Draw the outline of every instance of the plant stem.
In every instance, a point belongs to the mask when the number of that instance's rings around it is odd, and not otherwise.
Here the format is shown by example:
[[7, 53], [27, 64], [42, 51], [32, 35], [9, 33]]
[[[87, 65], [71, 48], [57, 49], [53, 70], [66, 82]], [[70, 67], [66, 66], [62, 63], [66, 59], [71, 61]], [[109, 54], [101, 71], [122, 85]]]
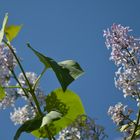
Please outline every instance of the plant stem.
[[139, 123], [140, 117], [140, 107], [138, 113], [138, 114], [135, 126], [131, 136], [130, 140], [133, 140], [135, 136], [135, 133], [137, 129]]
[[[43, 115], [40, 108], [38, 101], [35, 95], [34, 94], [34, 90], [33, 90], [31, 85], [27, 77], [21, 64], [18, 58], [10, 44], [8, 43], [4, 40], [2, 41], [8, 46], [15, 58], [23, 74], [28, 85], [30, 89], [30, 92], [32, 96], [38, 111], [38, 113], [41, 117]], [[14, 74], [14, 78], [15, 77], [18, 82], [18, 79], [17, 79], [15, 74], [12, 72], [14, 71], [10, 71]], [[21, 86], [20, 82], [17, 83], [22, 87], [22, 84]], [[29, 98], [29, 97], [26, 93], [25, 95]], [[26, 90], [22, 88], [24, 92]]]
[[33, 88], [34, 90], [36, 86], [43, 75], [46, 71], [46, 66], [41, 73], [36, 80], [34, 86], [33, 84]]
[[26, 81], [27, 81], [28, 86], [31, 88], [30, 82], [29, 81], [27, 77], [21, 64], [18, 58], [11, 45], [4, 40], [2, 41], [8, 46], [15, 58], [24, 76]]
[[3, 88], [22, 88], [19, 86], [3, 86]]
[[[23, 76], [24, 76], [30, 90], [29, 91], [33, 99], [37, 109], [38, 113], [39, 116], [43, 116], [43, 114], [40, 108], [39, 102], [38, 101], [36, 97], [34, 91], [35, 91], [34, 87], [33, 89], [27, 77], [21, 64], [18, 58], [11, 45], [4, 40], [2, 41], [8, 46], [15, 58], [23, 74]], [[28, 99], [29, 97], [29, 96], [26, 91], [22, 86], [17, 77], [16, 76], [16, 75], [12, 69], [11, 71], [14, 77], [18, 83], [19, 85], [22, 89], [27, 97]], [[40, 76], [39, 75], [37, 82], [36, 80], [36, 85], [37, 83], [44, 73], [45, 73], [46, 69], [44, 69]], [[48, 137], [49, 135], [49, 140], [53, 139], [52, 138], [52, 136], [49, 131], [48, 127], [47, 126]]]
[[[23, 88], [16, 75], [14, 71], [9, 69], [13, 75], [15, 79], [16, 80], [20, 87], [23, 91], [26, 97], [29, 98], [29, 96], [25, 89]], [[31, 105], [34, 109], [36, 112], [36, 109], [33, 103], [31, 103], [33, 102], [29, 100]]]
[[22, 86], [17, 77], [14, 71], [10, 69], [11, 72], [15, 79], [19, 85], [21, 89], [22, 89], [25, 94], [26, 97], [29, 98], [29, 96], [26, 91]]
[[30, 89], [30, 92], [34, 101], [38, 111], [38, 114], [41, 116], [43, 116], [43, 114], [40, 108], [39, 102], [38, 101], [34, 93], [34, 90], [32, 89]]

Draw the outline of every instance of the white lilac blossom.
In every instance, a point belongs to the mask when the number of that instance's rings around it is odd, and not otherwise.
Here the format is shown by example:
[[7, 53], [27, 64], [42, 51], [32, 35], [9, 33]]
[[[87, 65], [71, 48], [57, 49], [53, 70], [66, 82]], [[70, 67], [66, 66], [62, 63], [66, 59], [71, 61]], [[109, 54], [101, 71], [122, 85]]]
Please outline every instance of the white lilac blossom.
[[[5, 86], [5, 87], [9, 86], [10, 82], [11, 73], [10, 70], [14, 70], [13, 69], [16, 65], [16, 61], [14, 56], [12, 52], [11, 51], [8, 46], [7, 46], [3, 43], [1, 43], [0, 46], [0, 84], [1, 86]], [[10, 89], [6, 88], [5, 91], [6, 95], [4, 99], [0, 102], [0, 109], [6, 109], [7, 107], [14, 106], [15, 100], [17, 99], [17, 95], [14, 89]], [[15, 50], [15, 48], [11, 48], [15, 51], [13, 52], [17, 52]]]
[[[25, 73], [27, 78], [29, 82], [32, 86], [34, 85], [37, 78], [37, 74], [33, 72], [27, 72]], [[23, 74], [24, 73], [20, 73], [18, 77], [18, 79], [21, 84], [23, 88], [27, 88], [28, 86], [28, 85]], [[21, 93], [22, 95], [22, 92]]]
[[114, 123], [117, 123], [115, 124], [119, 125], [125, 120], [126, 112], [126, 107], [128, 106], [125, 106], [121, 103], [119, 101], [119, 103], [114, 106], [115, 107], [111, 106], [110, 106], [108, 111], [108, 115], [110, 115]]
[[139, 66], [138, 64], [136, 69], [135, 67], [130, 67], [126, 69], [124, 67], [120, 67], [116, 73], [115, 82], [115, 86], [121, 90], [123, 91], [124, 95], [124, 97], [129, 96], [136, 98], [139, 96], [140, 88], [140, 76], [138, 71], [137, 73], [137, 67], [139, 70]]
[[[35, 94], [37, 98], [39, 103], [41, 104], [39, 105], [44, 105], [45, 103], [45, 97], [44, 92], [40, 89], [39, 85], [36, 85], [36, 87], [34, 91]], [[37, 79], [37, 74], [36, 74], [33, 72], [27, 72], [25, 73], [27, 77], [27, 78], [29, 81], [29, 82], [31, 85], [32, 87], [34, 85]], [[23, 74], [24, 73], [20, 73], [18, 77], [18, 79], [21, 84], [23, 88], [28, 88], [28, 85]], [[26, 100], [28, 101], [32, 101], [32, 98], [30, 93], [29, 92], [29, 97], [27, 98], [24, 93], [22, 89], [20, 88], [21, 89], [17, 89], [17, 93]]]
[[[15, 60], [14, 56], [9, 48], [3, 43], [1, 43], [0, 46], [0, 84], [3, 85], [7, 84], [10, 77], [10, 70], [8, 69], [12, 69], [14, 68], [16, 64], [16, 60]], [[13, 48], [13, 49], [16, 53], [15, 48]]]
[[0, 109], [5, 109], [9, 107], [14, 107], [15, 102], [18, 96], [15, 91], [14, 89], [5, 89], [6, 95], [4, 99], [0, 102]]
[[111, 48], [112, 50], [110, 59], [114, 61], [117, 66], [119, 66], [119, 68], [117, 72], [116, 71], [115, 83], [116, 87], [122, 90], [124, 94], [124, 97], [129, 96], [136, 99], [136, 101], [139, 97], [140, 89], [140, 40], [130, 35], [129, 34], [130, 31], [133, 31], [128, 27], [124, 27], [121, 25], [119, 25], [113, 24], [111, 28], [104, 31], [104, 35], [106, 38], [106, 44], [107, 48]]
[[68, 127], [70, 128], [67, 128], [63, 130], [59, 133], [59, 138], [56, 140], [80, 140], [81, 136], [80, 138], [80, 132], [77, 128], [71, 127], [73, 128]]
[[100, 139], [102, 140], [107, 137], [107, 136], [104, 131], [104, 128], [101, 126], [96, 124], [94, 120], [85, 115], [81, 115], [79, 116], [78, 116], [76, 120], [69, 126], [63, 130], [59, 133], [59, 138], [56, 140], [95, 140]]
[[12, 113], [11, 111], [10, 116], [11, 120], [13, 121], [15, 125], [20, 124], [20, 125], [29, 120], [34, 118], [36, 114], [34, 109], [32, 109], [34, 108], [28, 105], [25, 105], [25, 106], [21, 108], [19, 106], [18, 109], [14, 108], [14, 112]]
[[[104, 36], [106, 37], [106, 41], [105, 43], [107, 47], [107, 48], [111, 48], [112, 50], [110, 59], [114, 61], [117, 66], [119, 65], [123, 65], [128, 66], [130, 63], [130, 65], [134, 65], [134, 63], [136, 63], [137, 65], [138, 61], [140, 52], [140, 43], [139, 39], [133, 37], [128, 34], [128, 33], [133, 30], [129, 29], [129, 27], [124, 27], [120, 25], [113, 24], [111, 28], [111, 32], [108, 28], [105, 32], [104, 30]], [[134, 60], [132, 60], [133, 58]], [[134, 62], [132, 61], [136, 61]]]

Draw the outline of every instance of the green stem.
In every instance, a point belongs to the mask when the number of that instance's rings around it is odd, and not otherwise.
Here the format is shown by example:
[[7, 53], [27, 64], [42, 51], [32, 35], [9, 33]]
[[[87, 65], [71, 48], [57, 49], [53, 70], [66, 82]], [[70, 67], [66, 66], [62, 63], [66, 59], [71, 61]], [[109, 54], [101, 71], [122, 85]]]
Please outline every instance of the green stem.
[[46, 72], [47, 68], [45, 67], [41, 73], [36, 80], [34, 86], [33, 84], [33, 89], [37, 88], [36, 87], [36, 86], [41, 78], [44, 74]]
[[34, 93], [34, 90], [32, 89], [30, 89], [30, 92], [34, 101], [38, 111], [38, 114], [41, 116], [43, 116], [43, 114], [40, 108], [39, 102], [38, 101]]
[[12, 70], [10, 70], [15, 79], [19, 85], [21, 89], [22, 89], [25, 94], [26, 97], [29, 98], [29, 96], [26, 91], [22, 86], [17, 77], [14, 71]]
[[[30, 94], [31, 94], [35, 104], [38, 111], [39, 116], [43, 116], [43, 114], [40, 108], [39, 102], [38, 101], [34, 93], [34, 90], [31, 85], [27, 77], [21, 64], [18, 58], [13, 49], [11, 45], [4, 40], [2, 41], [8, 46], [15, 58], [23, 74], [28, 85], [30, 89]], [[22, 87], [22, 86], [17, 77], [16, 76], [16, 75], [12, 69], [11, 71], [14, 76], [14, 77], [18, 83], [21, 87], [27, 97], [29, 97], [28, 94], [27, 94], [25, 89], [23, 88]], [[49, 129], [47, 128], [48, 133], [49, 137], [49, 140], [51, 140], [52, 137], [49, 132]], [[43, 72], [44, 74], [45, 70], [45, 68]], [[41, 77], [43, 74], [40, 76]]]
[[[11, 45], [4, 40], [2, 41], [8, 46], [15, 58], [23, 74], [28, 85], [30, 89], [30, 92], [32, 96], [38, 111], [38, 113], [41, 117], [43, 115], [40, 108], [38, 101], [35, 95], [34, 94], [34, 90], [33, 90], [31, 85], [27, 77], [21, 64], [18, 58], [13, 49]], [[20, 82], [17, 83], [22, 87], [22, 84], [21, 86]], [[27, 94], [25, 95], [29, 97]], [[16, 80], [18, 80], [17, 77]], [[24, 88], [23, 91], [25, 91]], [[15, 78], [15, 75], [14, 76]]]
[[[27, 92], [22, 86], [17, 77], [14, 71], [9, 69], [13, 75], [15, 79], [16, 80], [20, 87], [23, 91], [26, 97], [29, 98], [29, 96]], [[35, 109], [36, 112], [36, 109], [32, 102], [30, 101], [31, 106]]]
[[18, 58], [11, 45], [4, 40], [2, 41], [8, 46], [15, 58], [24, 76], [26, 81], [27, 81], [27, 83], [30, 88], [32, 88], [29, 81], [27, 77], [21, 64]]
[[132, 120], [128, 117], [130, 116], [125, 116], [122, 112], [121, 115], [125, 118], [123, 119], [128, 120], [135, 125], [137, 124]]
[[136, 131], [139, 123], [140, 117], [140, 107], [138, 113], [138, 114], [135, 126], [131, 136], [130, 140], [134, 140], [135, 134]]
[[19, 86], [3, 86], [3, 88], [22, 88]]

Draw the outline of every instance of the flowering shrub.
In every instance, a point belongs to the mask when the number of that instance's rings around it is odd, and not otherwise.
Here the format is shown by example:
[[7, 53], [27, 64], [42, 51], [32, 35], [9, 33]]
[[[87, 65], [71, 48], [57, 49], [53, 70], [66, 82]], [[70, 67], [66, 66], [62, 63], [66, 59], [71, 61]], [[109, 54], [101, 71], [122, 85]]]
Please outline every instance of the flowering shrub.
[[[97, 140], [106, 138], [103, 127], [98, 125], [91, 119], [85, 114], [84, 108], [81, 101], [79, 96], [75, 93], [67, 88], [73, 81], [83, 74], [83, 70], [77, 62], [73, 60], [66, 60], [61, 62], [57, 62], [53, 59], [44, 55], [33, 48], [31, 46], [28, 42], [27, 44], [28, 48], [32, 50], [33, 52], [44, 66], [44, 68], [39, 76], [34, 72], [26, 72], [22, 65], [21, 61], [16, 52], [16, 49], [11, 45], [11, 41], [17, 36], [22, 26], [20, 25], [17, 26], [13, 25], [7, 26], [8, 14], [6, 14], [0, 32], [0, 109], [5, 109], [9, 107], [13, 107], [13, 112], [10, 113], [10, 118], [15, 125], [20, 125], [20, 126], [15, 135], [13, 140], [18, 140], [22, 132], [30, 133], [37, 138], [41, 139], [43, 138], [47, 138], [50, 140], [54, 140], [58, 138], [58, 140], [75, 140], [82, 139]], [[40, 80], [48, 69], [51, 69], [55, 74], [62, 88], [55, 89], [51, 93], [47, 94], [41, 88], [40, 84]], [[21, 107], [19, 107], [15, 104], [18, 99], [24, 100], [25, 104]], [[16, 69], [19, 66], [20, 72], [18, 75]]]
[[121, 25], [112, 24], [111, 29], [104, 30], [104, 37], [106, 38], [106, 42], [105, 43], [108, 49], [111, 48], [112, 51], [111, 54], [110, 60], [114, 61], [115, 65], [118, 67], [118, 71], [116, 73], [115, 80], [115, 84], [118, 89], [122, 90], [123, 93], [125, 98], [129, 96], [129, 97], [135, 101], [138, 107], [138, 112], [136, 116], [136, 119], [132, 119], [130, 115], [133, 112], [132, 109], [127, 109], [126, 110], [127, 106], [120, 103], [116, 104], [114, 107], [112, 106], [109, 108], [108, 113], [111, 117], [114, 123], [116, 123], [119, 128], [120, 132], [124, 133], [124, 139], [129, 140], [140, 138], [140, 125], [139, 121], [140, 117], [140, 108], [139, 110], [140, 102], [140, 39], [136, 38], [128, 33], [132, 31], [129, 27], [125, 27]]

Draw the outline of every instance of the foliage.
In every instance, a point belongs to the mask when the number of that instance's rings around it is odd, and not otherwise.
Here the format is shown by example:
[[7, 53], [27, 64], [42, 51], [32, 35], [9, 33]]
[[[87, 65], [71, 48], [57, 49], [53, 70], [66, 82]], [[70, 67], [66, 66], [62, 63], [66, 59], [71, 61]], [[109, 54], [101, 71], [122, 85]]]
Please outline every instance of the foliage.
[[[15, 125], [20, 124], [20, 126], [17, 131], [14, 137], [14, 140], [18, 140], [23, 132], [29, 133], [33, 135], [37, 138], [47, 138], [50, 140], [55, 140], [55, 136], [64, 129], [75, 123], [78, 117], [78, 116], [85, 115], [84, 106], [83, 108], [82, 102], [79, 96], [71, 90], [67, 89], [70, 84], [84, 73], [84, 72], [80, 65], [76, 61], [72, 60], [66, 60], [59, 62], [55, 61], [54, 59], [44, 55], [36, 50], [27, 42], [27, 45], [34, 53], [39, 59], [42, 64], [43, 62], [44, 68], [42, 72], [41, 71], [39, 76], [33, 72], [26, 72], [22, 65], [21, 61], [16, 53], [16, 49], [11, 45], [11, 41], [13, 41], [20, 31], [23, 25], [7, 25], [8, 18], [8, 14], [5, 15], [0, 33], [0, 94], [0, 109], [5, 109], [12, 106], [14, 111], [10, 113], [10, 117], [12, 121], [13, 121]], [[44, 75], [44, 73], [50, 68], [55, 74], [61, 86], [61, 88], [54, 90], [49, 94], [44, 93], [39, 84], [40, 80]], [[92, 138], [98, 137], [99, 140], [99, 134], [97, 134], [98, 136], [95, 136], [95, 133], [100, 133], [100, 135], [103, 135], [102, 140], [104, 138], [104, 129], [100, 127], [100, 129], [93, 121], [94, 130], [94, 134], [91, 134]], [[25, 106], [17, 108], [15, 103], [19, 98], [25, 101]], [[86, 118], [81, 121], [78, 125], [86, 130], [85, 125], [87, 119], [87, 115]], [[19, 75], [15, 74], [17, 73], [16, 69], [17, 65], [19, 67], [20, 71]], [[88, 128], [89, 132], [93, 128]], [[16, 83], [16, 85], [11, 85]]]

